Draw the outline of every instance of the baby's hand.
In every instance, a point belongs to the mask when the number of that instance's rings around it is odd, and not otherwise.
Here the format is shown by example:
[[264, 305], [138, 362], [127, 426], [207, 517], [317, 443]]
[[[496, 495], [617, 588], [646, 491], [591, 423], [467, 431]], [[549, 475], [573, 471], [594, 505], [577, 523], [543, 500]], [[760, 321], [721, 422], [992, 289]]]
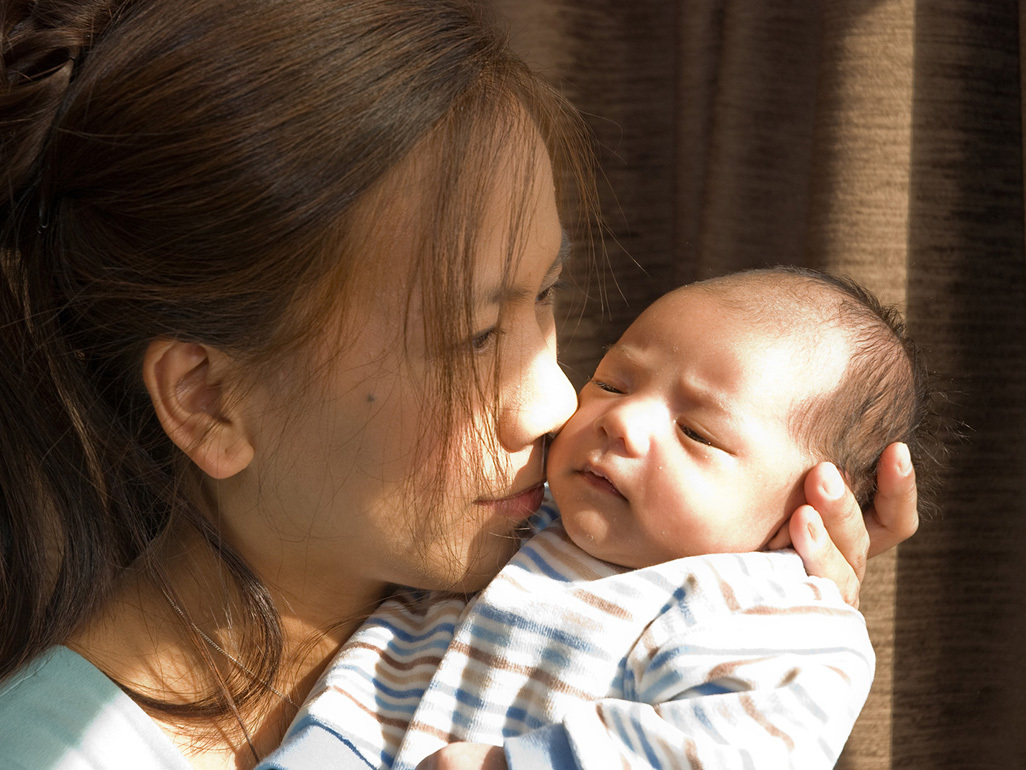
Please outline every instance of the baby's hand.
[[458, 742], [446, 746], [426, 758], [417, 766], [417, 770], [508, 770], [506, 759], [502, 747], [476, 743]]

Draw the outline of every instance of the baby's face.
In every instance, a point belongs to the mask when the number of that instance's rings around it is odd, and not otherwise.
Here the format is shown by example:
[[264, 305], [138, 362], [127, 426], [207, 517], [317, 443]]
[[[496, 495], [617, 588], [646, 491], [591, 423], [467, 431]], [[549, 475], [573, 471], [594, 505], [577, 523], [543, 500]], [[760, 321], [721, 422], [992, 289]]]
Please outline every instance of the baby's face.
[[[722, 552], [746, 552], [761, 549], [804, 499], [800, 486], [805, 473], [814, 463], [793, 438], [788, 420], [797, 401], [835, 388], [847, 365], [845, 345], [793, 339], [784, 334], [770, 334], [745, 320], [745, 312], [724, 302], [716, 291], [684, 289], [663, 297], [641, 315], [602, 359], [592, 380], [581, 390], [578, 410], [554, 440], [546, 467], [550, 485], [568, 534], [578, 546], [597, 558], [630, 567], [642, 567], [685, 556]], [[807, 364], [808, 350], [816, 350], [815, 365]]]

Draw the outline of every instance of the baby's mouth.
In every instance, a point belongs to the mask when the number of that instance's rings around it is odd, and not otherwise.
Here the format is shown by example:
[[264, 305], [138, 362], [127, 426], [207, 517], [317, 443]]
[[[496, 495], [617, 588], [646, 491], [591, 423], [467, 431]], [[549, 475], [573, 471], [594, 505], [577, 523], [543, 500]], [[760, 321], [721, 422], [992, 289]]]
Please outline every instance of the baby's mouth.
[[625, 500], [627, 499], [610, 478], [600, 468], [588, 463], [579, 471], [586, 483], [599, 490], [614, 495], [619, 498]]

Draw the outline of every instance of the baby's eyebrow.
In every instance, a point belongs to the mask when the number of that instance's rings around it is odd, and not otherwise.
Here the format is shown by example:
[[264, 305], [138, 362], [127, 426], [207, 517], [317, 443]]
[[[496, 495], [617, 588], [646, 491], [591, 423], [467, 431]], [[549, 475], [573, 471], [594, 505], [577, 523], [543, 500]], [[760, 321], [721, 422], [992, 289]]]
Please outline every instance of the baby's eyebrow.
[[632, 364], [640, 365], [637, 354], [633, 352], [630, 346], [624, 344], [618, 340], [602, 347], [603, 357], [610, 356], [623, 359]]
[[618, 340], [604, 347], [602, 361], [607, 361], [607, 365], [613, 367], [623, 375], [635, 376], [640, 373], [647, 372], [653, 368], [650, 364], [646, 363], [644, 351], [628, 343], [626, 344]]
[[677, 383], [678, 390], [688, 398], [698, 403], [704, 408], [716, 411], [727, 417], [733, 416], [729, 403], [719, 391], [703, 383], [685, 375], [681, 375]]

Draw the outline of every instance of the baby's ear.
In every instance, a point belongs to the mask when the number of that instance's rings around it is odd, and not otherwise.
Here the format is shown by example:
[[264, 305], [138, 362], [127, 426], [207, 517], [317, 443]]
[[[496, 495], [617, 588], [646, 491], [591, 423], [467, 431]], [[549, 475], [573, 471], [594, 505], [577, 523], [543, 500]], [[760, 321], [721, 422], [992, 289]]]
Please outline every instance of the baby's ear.
[[228, 391], [233, 372], [231, 358], [216, 349], [205, 345], [169, 339], [158, 339], [150, 343], [144, 355], [142, 375], [157, 416], [168, 437], [205, 473], [215, 479], [227, 478], [245, 469], [253, 459], [254, 449], [242, 417], [242, 410], [234, 407]]

